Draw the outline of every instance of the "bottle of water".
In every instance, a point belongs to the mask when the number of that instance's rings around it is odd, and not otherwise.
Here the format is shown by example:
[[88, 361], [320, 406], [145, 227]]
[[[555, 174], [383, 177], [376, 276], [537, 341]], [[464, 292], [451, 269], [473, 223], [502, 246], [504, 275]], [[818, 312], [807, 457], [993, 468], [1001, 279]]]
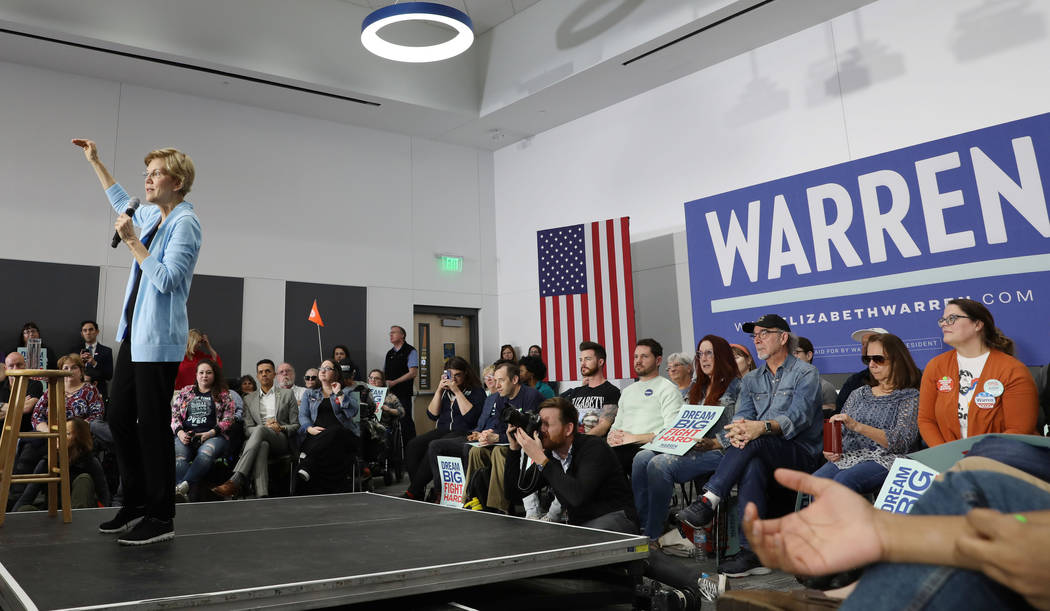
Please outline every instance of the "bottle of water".
[[698, 560], [703, 558], [705, 554], [704, 551], [704, 547], [707, 539], [705, 530], [702, 528], [694, 528], [693, 532], [694, 558]]

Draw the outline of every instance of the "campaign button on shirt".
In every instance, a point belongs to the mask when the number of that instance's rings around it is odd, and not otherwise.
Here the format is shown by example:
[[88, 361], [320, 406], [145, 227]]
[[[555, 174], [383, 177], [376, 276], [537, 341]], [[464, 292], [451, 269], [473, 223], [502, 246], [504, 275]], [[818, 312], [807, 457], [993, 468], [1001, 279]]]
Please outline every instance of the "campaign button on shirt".
[[995, 397], [987, 392], [979, 392], [974, 400], [978, 407], [984, 409], [989, 409], [994, 407], [996, 401]]
[[983, 391], [988, 394], [994, 397], [998, 397], [1002, 395], [1004, 391], [1004, 386], [1002, 382], [994, 378], [986, 381], [983, 386]]
[[953, 383], [952, 379], [947, 376], [945, 376], [938, 380], [937, 385], [938, 391], [943, 392], [952, 392]]
[[653, 390], [651, 389], [646, 389], [643, 394], [647, 397], [652, 396], [653, 394]]

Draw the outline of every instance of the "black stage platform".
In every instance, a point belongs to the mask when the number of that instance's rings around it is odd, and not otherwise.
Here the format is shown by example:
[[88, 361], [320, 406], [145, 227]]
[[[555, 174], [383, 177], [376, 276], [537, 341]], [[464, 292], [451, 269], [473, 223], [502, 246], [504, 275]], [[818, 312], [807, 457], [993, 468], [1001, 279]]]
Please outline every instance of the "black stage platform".
[[114, 536], [98, 534], [97, 524], [115, 514], [115, 509], [74, 511], [72, 525], [41, 512], [9, 514], [0, 531], [0, 604], [3, 610], [204, 607], [234, 609], [282, 608], [311, 609], [406, 596], [643, 559], [647, 554], [646, 538], [451, 508], [368, 493], [347, 494], [178, 505], [175, 541], [136, 548], [117, 545]]

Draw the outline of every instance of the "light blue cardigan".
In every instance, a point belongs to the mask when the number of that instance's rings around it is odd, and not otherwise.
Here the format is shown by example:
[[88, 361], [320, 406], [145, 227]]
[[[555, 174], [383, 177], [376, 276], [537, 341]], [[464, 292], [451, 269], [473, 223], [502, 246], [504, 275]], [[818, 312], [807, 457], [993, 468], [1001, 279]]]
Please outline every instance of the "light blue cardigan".
[[[176, 206], [156, 232], [148, 250], [150, 254], [141, 265], [133, 261], [128, 280], [117, 333], [118, 342], [127, 339], [127, 324], [125, 314], [137, 274], [143, 273], [133, 313], [131, 354], [133, 362], [180, 362], [185, 355], [188, 332], [187, 300], [201, 244], [201, 227], [191, 204], [184, 201]], [[161, 211], [157, 205], [142, 205], [133, 216], [134, 225], [145, 235], [160, 223]], [[117, 214], [123, 213], [129, 204], [130, 196], [118, 182], [105, 191]]]

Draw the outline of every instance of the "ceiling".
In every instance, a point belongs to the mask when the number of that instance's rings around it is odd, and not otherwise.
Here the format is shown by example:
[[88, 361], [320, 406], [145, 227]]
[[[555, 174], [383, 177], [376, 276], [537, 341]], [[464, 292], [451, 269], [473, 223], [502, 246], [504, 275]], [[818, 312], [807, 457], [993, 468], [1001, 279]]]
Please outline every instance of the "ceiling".
[[[467, 12], [478, 25], [474, 47], [456, 58], [429, 64], [401, 64], [372, 56], [359, 43], [360, 22], [376, 7], [393, 3], [381, 0], [155, 0], [4, 0], [0, 5], [0, 60], [218, 99], [490, 150], [499, 149], [865, 5], [873, 0], [515, 0], [451, 0], [444, 2]], [[418, 40], [433, 38], [433, 27], [422, 25]], [[403, 24], [398, 36], [413, 37], [412, 24]]]
[[[431, 0], [436, 3], [451, 6], [467, 14], [473, 23], [475, 35], [479, 36], [538, 2], [540, 0]], [[343, 0], [349, 3], [372, 10], [395, 4], [398, 0]]]

